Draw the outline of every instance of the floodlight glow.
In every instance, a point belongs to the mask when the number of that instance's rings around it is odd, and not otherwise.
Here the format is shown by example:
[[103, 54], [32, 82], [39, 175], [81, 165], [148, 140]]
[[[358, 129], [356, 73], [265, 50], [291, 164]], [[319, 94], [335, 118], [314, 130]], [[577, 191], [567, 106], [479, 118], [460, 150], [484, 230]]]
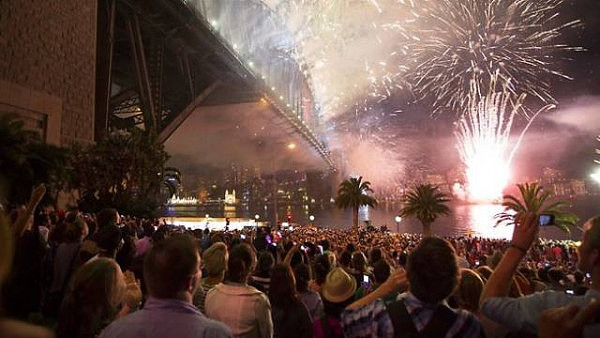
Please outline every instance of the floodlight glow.
[[589, 176], [595, 181], [600, 184], [600, 168], [597, 168], [594, 173], [593, 173]]

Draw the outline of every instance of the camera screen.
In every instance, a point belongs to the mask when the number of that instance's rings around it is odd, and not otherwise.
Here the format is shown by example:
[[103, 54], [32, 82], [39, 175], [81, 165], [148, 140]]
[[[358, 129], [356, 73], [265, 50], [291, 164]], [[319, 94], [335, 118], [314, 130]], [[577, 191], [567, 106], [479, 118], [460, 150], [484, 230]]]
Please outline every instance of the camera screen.
[[540, 226], [546, 226], [551, 224], [552, 222], [552, 215], [548, 215], [544, 214], [542, 216], [541, 214], [539, 220]]
[[363, 277], [363, 282], [365, 283], [369, 283], [370, 281], [370, 280], [369, 276], [365, 275]]

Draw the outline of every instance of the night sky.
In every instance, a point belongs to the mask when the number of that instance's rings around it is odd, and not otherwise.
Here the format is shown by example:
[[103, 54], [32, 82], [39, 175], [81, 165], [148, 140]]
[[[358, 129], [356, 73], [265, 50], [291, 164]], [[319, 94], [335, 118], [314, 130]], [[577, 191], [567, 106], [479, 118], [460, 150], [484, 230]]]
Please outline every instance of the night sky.
[[[595, 148], [600, 147], [600, 143], [595, 139], [600, 133], [600, 0], [573, 0], [568, 3], [561, 15], [583, 21], [582, 27], [568, 30], [564, 37], [570, 46], [583, 46], [587, 51], [568, 54], [572, 60], [564, 63], [561, 68], [567, 74], [573, 77], [572, 81], [553, 79], [553, 93], [558, 102], [558, 109], [537, 118], [526, 135], [513, 163], [514, 177], [533, 176], [539, 175], [542, 167], [549, 166], [565, 170], [569, 176], [576, 177], [588, 176], [594, 165], [593, 160], [600, 157], [594, 154]], [[324, 163], [306, 149], [308, 145], [293, 134], [289, 126], [259, 105], [246, 104], [217, 108], [205, 108], [201, 111], [196, 111], [166, 143], [166, 149], [172, 155], [171, 164], [181, 168], [184, 173], [191, 172], [208, 175], [235, 162], [249, 166], [258, 165], [265, 171], [276, 169], [326, 169]], [[414, 158], [424, 159], [425, 164], [433, 171], [442, 172], [457, 166], [459, 162], [452, 133], [455, 116], [446, 115], [430, 118], [427, 102], [409, 102], [406, 97], [398, 95], [374, 107], [375, 111], [380, 110], [392, 111], [401, 108], [402, 112], [396, 116], [374, 122], [369, 116], [347, 113], [337, 118], [331, 130], [337, 137], [345, 133], [357, 138], [367, 134], [380, 133], [387, 141], [391, 140], [399, 148], [389, 150], [407, 153], [402, 157], [409, 162]], [[285, 147], [290, 143], [295, 143], [299, 146], [293, 152]], [[518, 120], [513, 130], [520, 130], [525, 122]], [[393, 147], [384, 142], [381, 147]]]

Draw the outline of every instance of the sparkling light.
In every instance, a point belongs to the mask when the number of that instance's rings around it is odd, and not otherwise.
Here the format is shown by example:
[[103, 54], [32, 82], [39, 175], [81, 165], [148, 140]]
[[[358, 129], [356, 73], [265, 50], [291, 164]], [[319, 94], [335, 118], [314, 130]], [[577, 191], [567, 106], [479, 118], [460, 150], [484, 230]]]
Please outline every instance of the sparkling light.
[[589, 176], [595, 181], [600, 184], [600, 168], [597, 168], [594, 173], [593, 173]]
[[[503, 190], [506, 186], [510, 177], [510, 161], [509, 138], [514, 118], [520, 107], [524, 96], [520, 97], [516, 102], [511, 102], [511, 93], [506, 90], [495, 92], [491, 91], [486, 95], [479, 94], [479, 88], [473, 81], [469, 97], [469, 109], [458, 121], [455, 133], [458, 140], [457, 148], [461, 159], [466, 167], [467, 191], [467, 199], [471, 202], [495, 202], [501, 200]], [[496, 88], [493, 80], [490, 88]]]
[[510, 170], [508, 165], [504, 158], [505, 149], [492, 145], [478, 145], [476, 152], [465, 164], [467, 165], [466, 175], [468, 182], [468, 199], [472, 202], [496, 202], [501, 199], [503, 190], [507, 186], [510, 176]]
[[566, 0], [420, 0], [414, 8], [417, 17], [415, 29], [410, 32], [416, 39], [409, 40], [410, 55], [416, 62], [410, 73], [415, 91], [421, 96], [433, 97], [435, 112], [462, 110], [467, 103], [471, 81], [478, 81], [477, 85], [487, 90], [487, 79], [497, 74], [500, 85], [515, 96], [524, 93], [545, 103], [554, 103], [552, 92], [552, 78], [572, 79], [559, 69], [560, 62], [565, 58], [565, 51], [580, 51], [584, 49], [564, 44], [560, 39], [564, 31], [580, 24], [579, 20], [567, 21], [559, 13]]

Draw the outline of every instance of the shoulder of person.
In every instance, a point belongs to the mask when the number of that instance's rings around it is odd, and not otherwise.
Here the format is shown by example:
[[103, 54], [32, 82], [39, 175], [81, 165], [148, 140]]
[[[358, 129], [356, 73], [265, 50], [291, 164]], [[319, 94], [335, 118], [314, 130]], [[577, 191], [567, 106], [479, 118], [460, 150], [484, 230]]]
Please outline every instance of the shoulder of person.
[[266, 293], [261, 292], [256, 294], [255, 295], [255, 296], [260, 304], [265, 304], [269, 306], [270, 308], [270, 302], [268, 297]]
[[225, 337], [233, 337], [230, 328], [223, 323], [209, 318], [205, 317], [206, 321], [203, 325], [208, 337], [218, 337], [216, 338]]
[[2, 332], [3, 336], [7, 338], [14, 337], [24, 338], [28, 337], [35, 338], [51, 338], [55, 335], [49, 330], [43, 327], [34, 325], [31, 324], [10, 319], [0, 319], [0, 332]]
[[462, 317], [466, 320], [464, 321], [473, 321], [478, 323], [481, 324], [481, 322], [478, 317], [474, 314], [466, 310], [462, 309], [458, 309], [450, 308], [457, 316]]

